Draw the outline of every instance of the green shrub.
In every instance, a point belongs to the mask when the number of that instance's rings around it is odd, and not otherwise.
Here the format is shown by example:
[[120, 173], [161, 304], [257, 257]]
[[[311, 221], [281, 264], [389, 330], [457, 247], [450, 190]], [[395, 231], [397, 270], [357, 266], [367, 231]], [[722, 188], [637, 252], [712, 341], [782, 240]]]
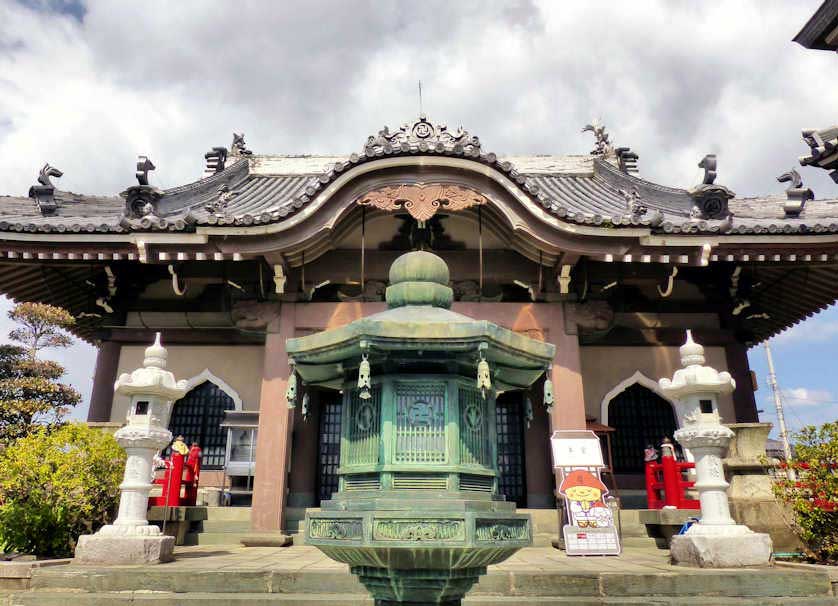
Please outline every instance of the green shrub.
[[820, 427], [808, 426], [795, 436], [794, 454], [790, 461], [781, 465], [782, 470], [793, 470], [793, 479], [779, 473], [774, 486], [776, 495], [791, 508], [794, 515], [793, 524], [797, 533], [809, 549], [813, 558], [823, 562], [838, 562], [838, 422], [830, 422]]
[[61, 557], [71, 556], [79, 535], [93, 532], [113, 518], [119, 499], [119, 485], [123, 476], [125, 453], [112, 436], [80, 424], [68, 424], [54, 429], [43, 427], [17, 440], [0, 453], [0, 549], [40, 556]]

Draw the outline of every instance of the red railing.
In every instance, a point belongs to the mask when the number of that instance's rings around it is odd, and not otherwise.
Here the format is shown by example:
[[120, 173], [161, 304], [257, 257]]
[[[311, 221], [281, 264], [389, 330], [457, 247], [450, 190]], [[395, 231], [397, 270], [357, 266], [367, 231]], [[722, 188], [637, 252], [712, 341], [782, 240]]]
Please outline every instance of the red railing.
[[687, 470], [694, 469], [695, 464], [690, 462], [679, 462], [670, 456], [662, 456], [662, 463], [647, 462], [645, 471], [646, 475], [646, 485], [648, 509], [660, 509], [667, 505], [679, 509], [700, 509], [699, 500], [686, 498], [685, 492], [694, 486], [695, 482], [685, 479]]

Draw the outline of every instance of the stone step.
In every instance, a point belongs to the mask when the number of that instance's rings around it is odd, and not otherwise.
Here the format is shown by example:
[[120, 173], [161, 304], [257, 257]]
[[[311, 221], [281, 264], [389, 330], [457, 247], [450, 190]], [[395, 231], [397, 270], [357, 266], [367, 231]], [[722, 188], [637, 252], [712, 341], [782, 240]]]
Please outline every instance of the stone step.
[[556, 509], [517, 509], [518, 513], [530, 514], [532, 521], [533, 533], [541, 533], [556, 534], [558, 530], [558, 514]]
[[[706, 571], [686, 569], [676, 572], [642, 573], [613, 572], [562, 573], [519, 571], [495, 571], [483, 577], [473, 590], [474, 595], [525, 597], [583, 597], [642, 598], [650, 596], [679, 597], [728, 597], [767, 598], [780, 596], [797, 597], [833, 597], [827, 573], [774, 568]], [[49, 596], [50, 591], [68, 592], [132, 592], [139, 596], [144, 592], [171, 592], [183, 594], [198, 589], [207, 594], [270, 593], [294, 594], [329, 593], [348, 595], [366, 593], [357, 578], [341, 570], [313, 572], [266, 570], [188, 569], [168, 570], [164, 566], [146, 567], [138, 574], [132, 569], [65, 566], [33, 571], [31, 588]]]
[[[205, 593], [152, 593], [134, 592], [94, 593], [82, 594], [66, 592], [47, 592], [39, 591], [13, 594], [8, 598], [10, 606], [100, 606], [115, 606], [129, 604], [148, 606], [172, 606], [208, 604], [222, 606], [266, 606], [279, 604], [286, 606], [373, 606], [373, 600], [365, 595], [321, 594], [264, 594], [242, 593], [237, 594]], [[808, 597], [786, 598], [746, 597], [725, 598], [705, 597], [641, 597], [637, 598], [581, 597], [531, 597], [526, 600], [527, 605], [542, 606], [774, 606], [835, 606], [838, 601], [833, 597]], [[463, 602], [464, 606], [487, 606], [521, 604], [521, 597], [469, 595]]]
[[650, 537], [649, 533], [645, 525], [638, 526], [630, 525], [632, 526], [622, 525], [620, 531], [621, 529], [621, 537], [638, 537], [645, 538]]
[[231, 532], [235, 533], [248, 532], [250, 531], [250, 521], [210, 520], [202, 521], [201, 528], [201, 532], [211, 532], [220, 533]]
[[206, 507], [208, 521], [237, 521], [249, 523], [251, 518], [251, 507]]
[[624, 536], [620, 539], [624, 548], [629, 547], [639, 547], [652, 548], [667, 549], [668, 547], [664, 538], [657, 539], [653, 537], [645, 536]]
[[249, 532], [249, 530], [243, 530], [239, 532], [201, 532], [189, 533], [185, 536], [184, 545], [231, 545], [240, 546], [240, 538]]

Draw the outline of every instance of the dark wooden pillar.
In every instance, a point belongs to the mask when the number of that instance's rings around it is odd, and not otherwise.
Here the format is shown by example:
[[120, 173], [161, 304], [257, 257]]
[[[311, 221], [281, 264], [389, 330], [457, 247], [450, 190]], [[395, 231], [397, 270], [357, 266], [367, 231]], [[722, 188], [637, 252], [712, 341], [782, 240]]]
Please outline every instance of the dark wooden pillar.
[[[302, 419], [302, 406], [300, 402], [294, 412], [293, 433], [292, 437], [294, 446], [290, 462], [288, 507], [314, 507], [317, 503], [318, 450], [319, 434], [319, 424], [321, 409], [321, 392], [312, 388], [310, 395], [310, 410], [308, 419]], [[302, 387], [299, 392], [300, 401], [306, 388]]]
[[111, 412], [114, 394], [114, 386], [117, 376], [121, 347], [120, 342], [104, 341], [99, 345], [95, 367], [93, 384], [90, 405], [87, 418], [88, 422], [111, 422]]
[[286, 339], [294, 336], [296, 306], [292, 303], [285, 303], [281, 306], [279, 317], [268, 324], [265, 347], [263, 374], [260, 398], [260, 409], [256, 462], [256, 473], [251, 518], [251, 528], [256, 531], [280, 531], [285, 529], [285, 511], [288, 488], [288, 474], [294, 411], [288, 408], [285, 393], [290, 373], [286, 348]]
[[727, 366], [728, 371], [736, 382], [736, 388], [732, 395], [736, 418], [734, 422], [758, 422], [758, 416], [753, 387], [752, 377], [747, 356], [747, 348], [741, 343], [732, 343], [725, 346]]
[[551, 419], [543, 405], [543, 399], [540, 390], [541, 385], [539, 381], [530, 391], [532, 399], [533, 413], [533, 419], [525, 434], [525, 450], [527, 501], [527, 508], [554, 508], [553, 483], [553, 474], [549, 449], [549, 440]]

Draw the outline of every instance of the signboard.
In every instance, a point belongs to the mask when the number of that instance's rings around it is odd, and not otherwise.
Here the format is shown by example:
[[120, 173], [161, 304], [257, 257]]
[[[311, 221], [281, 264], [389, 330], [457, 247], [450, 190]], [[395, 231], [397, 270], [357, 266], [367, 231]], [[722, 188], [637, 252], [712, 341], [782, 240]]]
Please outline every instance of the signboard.
[[606, 503], [605, 498], [609, 491], [601, 479], [600, 472], [604, 465], [600, 442], [592, 431], [555, 431], [551, 437], [554, 468], [560, 475], [559, 493], [564, 497], [569, 522], [562, 528], [567, 555], [618, 555], [621, 551], [618, 534], [613, 517], [613, 513]]
[[554, 469], [558, 469], [566, 467], [605, 467], [599, 439], [593, 431], [554, 431], [550, 438]]

